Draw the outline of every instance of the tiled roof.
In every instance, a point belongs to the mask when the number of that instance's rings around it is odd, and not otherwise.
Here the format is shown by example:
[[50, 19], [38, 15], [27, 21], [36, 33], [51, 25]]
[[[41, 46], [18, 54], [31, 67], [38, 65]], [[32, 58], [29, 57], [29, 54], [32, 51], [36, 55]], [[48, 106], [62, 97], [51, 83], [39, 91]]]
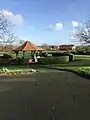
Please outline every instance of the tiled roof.
[[61, 45], [58, 47], [72, 47], [76, 45], [71, 44], [69, 45]]
[[14, 51], [43, 51], [43, 49], [42, 48], [35, 45], [29, 41], [27, 41], [22, 45], [20, 46], [15, 49], [12, 50]]
[[59, 46], [59, 49], [62, 50], [72, 50], [72, 47], [76, 46], [72, 44], [68, 45], [63, 45]]
[[17, 47], [18, 46], [8, 45], [4, 47], [2, 46], [0, 46], [0, 52], [5, 51], [6, 52], [11, 51]]

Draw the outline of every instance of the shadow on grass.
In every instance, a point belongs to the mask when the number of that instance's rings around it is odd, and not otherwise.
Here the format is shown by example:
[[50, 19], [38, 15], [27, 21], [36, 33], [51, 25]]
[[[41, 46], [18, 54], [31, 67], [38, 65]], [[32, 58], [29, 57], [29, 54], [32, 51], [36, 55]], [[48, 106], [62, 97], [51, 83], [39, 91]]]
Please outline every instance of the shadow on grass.
[[79, 76], [90, 80], [90, 74], [86, 74], [85, 72], [77, 70], [64, 68], [60, 68], [48, 66], [43, 66], [44, 68], [57, 70], [69, 72], [71, 72]]

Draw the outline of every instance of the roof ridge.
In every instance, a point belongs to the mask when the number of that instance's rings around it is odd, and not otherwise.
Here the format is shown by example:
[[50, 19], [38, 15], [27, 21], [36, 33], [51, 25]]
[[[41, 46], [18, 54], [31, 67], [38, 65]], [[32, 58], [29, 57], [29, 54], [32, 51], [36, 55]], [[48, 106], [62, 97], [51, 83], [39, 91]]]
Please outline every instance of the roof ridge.
[[29, 41], [24, 42], [26, 43], [24, 46], [24, 48], [26, 44], [29, 43], [32, 47], [33, 48], [35, 49], [36, 46], [31, 42]]
[[32, 51], [40, 50], [44, 50], [43, 49], [35, 45], [31, 42], [30, 41], [26, 41], [24, 44], [16, 48], [17, 51], [21, 50], [20, 51], [22, 50], [23, 51], [31, 50]]
[[31, 44], [34, 49], [37, 48], [41, 48], [37, 46], [32, 43], [33, 42], [28, 41], [27, 42], [31, 43]]

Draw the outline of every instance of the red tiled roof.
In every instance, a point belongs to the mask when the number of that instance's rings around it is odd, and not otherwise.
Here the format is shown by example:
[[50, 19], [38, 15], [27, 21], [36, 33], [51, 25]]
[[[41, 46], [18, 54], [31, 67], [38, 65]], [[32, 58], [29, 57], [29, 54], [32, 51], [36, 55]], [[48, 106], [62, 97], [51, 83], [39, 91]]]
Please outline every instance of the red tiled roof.
[[43, 49], [42, 48], [35, 45], [29, 41], [27, 41], [22, 45], [13, 50], [14, 51], [43, 51]]
[[72, 47], [76, 45], [71, 44], [69, 45], [61, 45], [58, 47]]
[[0, 52], [4, 52], [2, 51], [6, 52], [11, 51], [17, 47], [18, 46], [8, 45], [4, 47], [2, 46], [0, 46]]
[[72, 50], [72, 47], [76, 46], [72, 44], [70, 45], [63, 45], [59, 46], [59, 50]]

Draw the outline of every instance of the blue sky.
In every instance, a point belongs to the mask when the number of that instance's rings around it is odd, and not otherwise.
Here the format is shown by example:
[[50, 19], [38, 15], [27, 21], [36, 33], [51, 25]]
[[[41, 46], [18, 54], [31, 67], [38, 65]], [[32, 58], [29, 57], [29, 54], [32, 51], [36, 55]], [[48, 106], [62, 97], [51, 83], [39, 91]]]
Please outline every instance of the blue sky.
[[0, 6], [0, 10], [3, 10], [10, 20], [12, 20], [16, 25], [15, 33], [22, 39], [27, 40], [29, 40], [36, 44], [63, 44], [72, 43], [71, 40], [73, 30], [81, 23], [83, 22], [89, 17], [90, 13], [90, 0], [1, 0]]

